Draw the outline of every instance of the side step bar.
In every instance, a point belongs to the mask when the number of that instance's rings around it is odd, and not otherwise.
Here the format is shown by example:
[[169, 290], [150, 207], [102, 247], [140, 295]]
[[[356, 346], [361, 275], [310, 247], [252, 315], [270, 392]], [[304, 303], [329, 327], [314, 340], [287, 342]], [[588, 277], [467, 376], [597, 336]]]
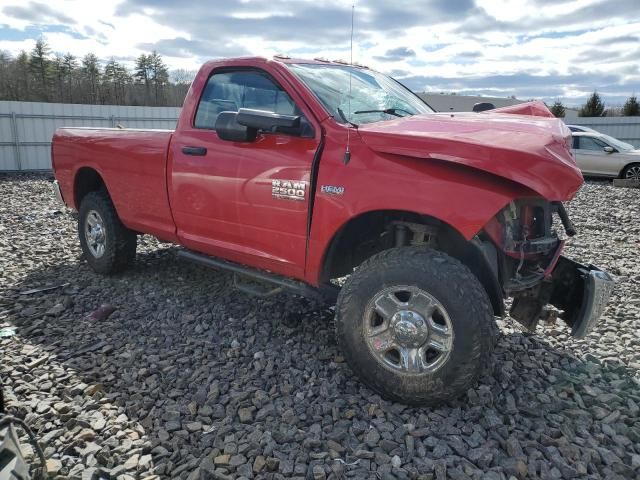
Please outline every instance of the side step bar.
[[[186, 250], [179, 250], [177, 254], [184, 259], [197, 264], [211, 268], [225, 270], [234, 273], [234, 285], [243, 291], [259, 296], [265, 297], [277, 293], [284, 288], [294, 293], [308, 298], [325, 301], [330, 301], [334, 302], [337, 298], [339, 287], [331, 285], [327, 285], [320, 288], [313, 287], [303, 282], [295, 280], [269, 272], [245, 266], [232, 262], [201, 254]], [[252, 280], [259, 282], [268, 284], [274, 286], [273, 290], [263, 293], [254, 288], [242, 286], [238, 280], [238, 276], [248, 277]]]

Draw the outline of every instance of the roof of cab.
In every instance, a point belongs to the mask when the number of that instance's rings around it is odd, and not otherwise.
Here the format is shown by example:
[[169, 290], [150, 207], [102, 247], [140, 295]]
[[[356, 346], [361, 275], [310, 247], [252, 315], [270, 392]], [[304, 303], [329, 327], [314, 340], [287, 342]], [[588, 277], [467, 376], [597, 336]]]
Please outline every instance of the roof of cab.
[[245, 63], [252, 64], [259, 64], [271, 62], [277, 62], [285, 64], [311, 64], [330, 65], [351, 66], [356, 68], [369, 69], [366, 66], [357, 64], [351, 64], [348, 62], [340, 60], [333, 60], [333, 61], [321, 58], [308, 59], [298, 58], [293, 58], [283, 54], [278, 54], [270, 58], [258, 56], [248, 57], [243, 57], [225, 58], [207, 61], [205, 65], [233, 64], [232, 65]]

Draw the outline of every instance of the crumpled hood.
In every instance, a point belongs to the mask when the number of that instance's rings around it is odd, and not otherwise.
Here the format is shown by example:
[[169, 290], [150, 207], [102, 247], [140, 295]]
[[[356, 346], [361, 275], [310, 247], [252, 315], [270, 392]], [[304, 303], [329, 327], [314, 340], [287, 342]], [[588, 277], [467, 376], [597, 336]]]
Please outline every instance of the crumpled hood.
[[365, 143], [376, 152], [456, 163], [496, 175], [523, 185], [536, 192], [550, 201], [566, 201], [573, 197], [584, 181], [570, 150], [571, 133], [562, 121], [553, 117], [542, 102], [530, 102], [525, 104], [477, 113], [442, 113], [411, 116], [383, 122], [361, 125], [357, 130]]

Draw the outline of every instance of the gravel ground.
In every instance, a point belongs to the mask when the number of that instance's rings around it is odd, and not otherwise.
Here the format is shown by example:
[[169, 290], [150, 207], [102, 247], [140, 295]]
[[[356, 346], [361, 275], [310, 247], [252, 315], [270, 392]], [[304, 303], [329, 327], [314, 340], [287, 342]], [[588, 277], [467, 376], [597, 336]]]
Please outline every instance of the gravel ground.
[[[383, 400], [359, 383], [341, 357], [333, 337], [332, 310], [286, 293], [263, 301], [233, 290], [230, 275], [178, 261], [173, 247], [145, 236], [140, 239], [136, 268], [118, 277], [104, 277], [93, 273], [82, 260], [73, 217], [52, 198], [46, 178], [35, 176], [0, 177], [0, 327], [17, 326], [16, 336], [0, 339], [0, 369], [10, 410], [26, 421], [39, 436], [56, 478], [323, 478], [498, 479], [527, 478], [640, 478], [640, 276], [637, 261], [640, 244], [640, 190], [615, 188], [604, 182], [586, 184], [568, 210], [581, 234], [570, 243], [569, 253], [582, 261], [598, 264], [617, 276], [619, 285], [599, 327], [585, 340], [569, 339], [565, 326], [541, 326], [537, 335], [525, 334], [509, 320], [500, 323], [502, 333], [493, 364], [478, 386], [454, 404], [436, 409], [410, 408]], [[47, 285], [59, 287], [45, 292], [28, 292]]]

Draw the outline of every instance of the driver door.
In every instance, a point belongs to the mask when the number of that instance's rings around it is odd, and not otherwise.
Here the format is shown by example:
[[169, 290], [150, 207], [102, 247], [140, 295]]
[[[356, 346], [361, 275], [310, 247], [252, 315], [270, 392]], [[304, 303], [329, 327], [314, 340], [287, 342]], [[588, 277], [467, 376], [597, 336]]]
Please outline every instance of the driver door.
[[[201, 252], [298, 278], [304, 278], [311, 167], [319, 141], [312, 126], [292, 97], [269, 73], [260, 69], [226, 69], [213, 72], [205, 87], [192, 124], [181, 131], [172, 142], [170, 154], [170, 193], [172, 209], [180, 240], [185, 246]], [[240, 108], [251, 108], [301, 116], [301, 127], [297, 132], [260, 131], [254, 142], [234, 142], [220, 139], [214, 129], [216, 118], [221, 111], [236, 111]]]

